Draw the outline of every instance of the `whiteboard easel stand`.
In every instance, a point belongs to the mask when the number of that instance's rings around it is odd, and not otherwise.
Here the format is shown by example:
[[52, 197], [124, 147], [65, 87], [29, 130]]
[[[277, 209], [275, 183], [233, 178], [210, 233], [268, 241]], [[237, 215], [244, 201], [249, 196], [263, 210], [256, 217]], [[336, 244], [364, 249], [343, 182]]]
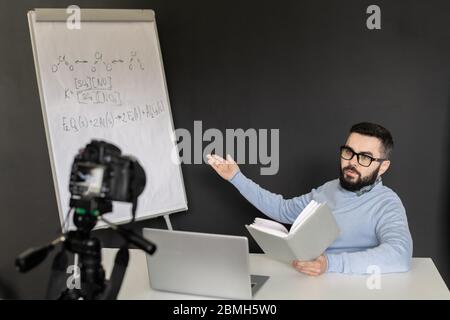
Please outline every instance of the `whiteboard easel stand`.
[[[153, 10], [123, 9], [81, 9], [81, 21], [104, 21], [102, 22], [112, 21], [116, 22], [119, 21], [123, 22], [132, 21], [155, 21], [155, 15]], [[35, 62], [38, 88], [41, 102], [42, 111], [45, 119], [46, 118], [45, 103], [43, 96], [43, 91], [36, 53], [34, 33], [34, 28], [32, 22], [32, 13], [36, 14], [36, 21], [67, 21], [68, 15], [66, 9], [42, 8], [37, 8], [32, 11], [27, 12], [34, 58]], [[56, 172], [52, 154], [53, 152], [48, 132], [49, 130], [47, 122], [43, 120], [47, 138], [47, 143], [50, 159], [52, 172]], [[52, 173], [59, 212], [63, 212], [60, 207], [58, 185], [56, 175]], [[170, 212], [163, 213], [168, 230], [173, 230], [169, 215], [170, 214], [181, 210]], [[161, 65], [163, 72], [164, 89], [168, 98], [167, 83], [165, 76], [164, 67], [161, 59]], [[172, 128], [174, 128], [172, 113], [170, 106], [170, 101], [168, 101], [170, 117]], [[186, 193], [184, 188], [183, 175], [181, 174], [181, 178], [183, 185], [184, 199], [186, 199]], [[64, 221], [61, 221], [61, 227], [64, 232]], [[162, 57], [160, 46], [158, 46], [159, 55]], [[159, 45], [158, 33], [156, 32], [157, 41]], [[157, 29], [155, 23], [155, 31]], [[187, 210], [187, 205], [184, 209]], [[153, 216], [158, 218], [158, 215]], [[179, 169], [181, 173], [181, 166]]]
[[167, 229], [172, 231], [173, 229], [170, 219], [169, 215], [166, 214], [165, 216], [164, 214], [164, 218], [167, 226]]

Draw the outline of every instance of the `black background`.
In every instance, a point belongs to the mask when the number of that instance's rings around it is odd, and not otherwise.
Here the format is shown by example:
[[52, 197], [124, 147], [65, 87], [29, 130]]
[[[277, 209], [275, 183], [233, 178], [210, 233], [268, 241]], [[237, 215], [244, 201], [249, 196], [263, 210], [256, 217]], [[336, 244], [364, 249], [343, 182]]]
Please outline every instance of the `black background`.
[[[280, 128], [280, 170], [276, 176], [259, 176], [260, 165], [242, 165], [241, 169], [246, 175], [271, 191], [291, 197], [305, 193], [338, 175], [337, 147], [343, 143], [352, 124], [361, 121], [378, 122], [391, 130], [396, 145], [390, 170], [384, 177], [384, 183], [398, 193], [406, 208], [413, 240], [415, 257], [431, 257], [448, 284], [450, 280], [449, 242], [450, 138], [448, 126], [450, 118], [450, 32], [448, 24], [449, 1], [384, 1], [340, 0], [279, 1], [269, 0], [250, 1], [180, 0], [142, 1], [0, 1], [0, 147], [1, 153], [0, 188], [0, 295], [7, 298], [43, 298], [49, 273], [50, 259], [27, 275], [18, 274], [13, 267], [14, 257], [27, 247], [44, 243], [57, 235], [59, 223], [30, 42], [26, 12], [35, 7], [61, 7], [76, 4], [83, 8], [150, 8], [155, 10], [175, 126], [193, 131], [193, 120], [202, 120], [204, 129], [217, 128], [223, 131], [227, 128]], [[175, 229], [240, 235], [248, 235], [243, 225], [262, 215], [206, 165], [182, 165], [189, 208], [188, 212], [173, 214], [171, 219]], [[366, 28], [366, 8], [373, 3], [381, 7], [382, 29], [371, 31]], [[96, 232], [107, 247], [117, 245], [120, 241], [109, 231]], [[148, 226], [165, 227], [163, 218], [136, 223], [136, 229]], [[251, 252], [259, 252], [257, 245], [250, 240]]]

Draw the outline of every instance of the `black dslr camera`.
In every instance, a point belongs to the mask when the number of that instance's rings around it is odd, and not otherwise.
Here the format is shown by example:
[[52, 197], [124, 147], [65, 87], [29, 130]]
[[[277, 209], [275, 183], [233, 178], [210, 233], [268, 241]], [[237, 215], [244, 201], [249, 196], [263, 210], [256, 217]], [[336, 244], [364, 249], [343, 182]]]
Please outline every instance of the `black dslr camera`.
[[75, 158], [72, 166], [69, 187], [71, 195], [70, 204], [72, 208], [84, 209], [89, 212], [101, 214], [112, 211], [111, 201], [116, 201], [129, 202], [133, 203], [133, 209], [132, 213], [134, 219], [137, 199], [144, 189], [146, 182], [145, 172], [139, 163], [134, 157], [121, 155], [120, 149], [113, 145], [103, 141], [92, 140]]

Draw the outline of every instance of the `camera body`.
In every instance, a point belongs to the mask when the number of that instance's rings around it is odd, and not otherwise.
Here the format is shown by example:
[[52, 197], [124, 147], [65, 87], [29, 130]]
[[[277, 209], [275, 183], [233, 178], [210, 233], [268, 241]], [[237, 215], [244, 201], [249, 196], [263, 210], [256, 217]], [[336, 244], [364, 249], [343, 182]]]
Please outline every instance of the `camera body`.
[[126, 156], [122, 155], [119, 148], [109, 143], [102, 141], [92, 140], [85, 148], [81, 150], [75, 158], [72, 166], [70, 178], [69, 188], [71, 195], [71, 207], [76, 207], [80, 203], [84, 201], [89, 202], [101, 200], [106, 201], [111, 201], [134, 202], [145, 188], [146, 178], [144, 170], [134, 157]]

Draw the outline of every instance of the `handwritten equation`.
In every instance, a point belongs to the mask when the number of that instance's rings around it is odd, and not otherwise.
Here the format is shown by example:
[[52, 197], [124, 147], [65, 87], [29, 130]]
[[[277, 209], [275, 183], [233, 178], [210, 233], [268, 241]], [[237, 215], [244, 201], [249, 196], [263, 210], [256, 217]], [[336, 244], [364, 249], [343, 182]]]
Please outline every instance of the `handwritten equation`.
[[151, 104], [147, 104], [144, 106], [136, 106], [123, 111], [108, 111], [103, 114], [96, 116], [87, 116], [81, 114], [77, 116], [62, 116], [61, 119], [62, 130], [65, 132], [78, 132], [86, 129], [97, 128], [110, 129], [119, 126], [154, 119], [156, 118], [166, 111], [163, 101], [159, 100], [155, 103]]
[[74, 60], [67, 58], [67, 55], [60, 55], [55, 63], [51, 65], [51, 71], [55, 73], [61, 70], [68, 70], [72, 72], [79, 66], [85, 66], [89, 67], [91, 72], [104, 71], [111, 72], [115, 66], [120, 65], [126, 65], [130, 71], [139, 70], [145, 70], [144, 65], [138, 55], [137, 51], [131, 51], [128, 57], [124, 59], [120, 58], [111, 60], [105, 60], [102, 51], [96, 51], [92, 59], [76, 59]]
[[118, 91], [113, 90], [112, 80], [111, 76], [102, 77], [90, 76], [83, 78], [74, 78], [74, 88], [64, 88], [64, 96], [66, 100], [75, 99], [78, 104], [107, 104], [119, 106], [122, 105], [121, 96]]

